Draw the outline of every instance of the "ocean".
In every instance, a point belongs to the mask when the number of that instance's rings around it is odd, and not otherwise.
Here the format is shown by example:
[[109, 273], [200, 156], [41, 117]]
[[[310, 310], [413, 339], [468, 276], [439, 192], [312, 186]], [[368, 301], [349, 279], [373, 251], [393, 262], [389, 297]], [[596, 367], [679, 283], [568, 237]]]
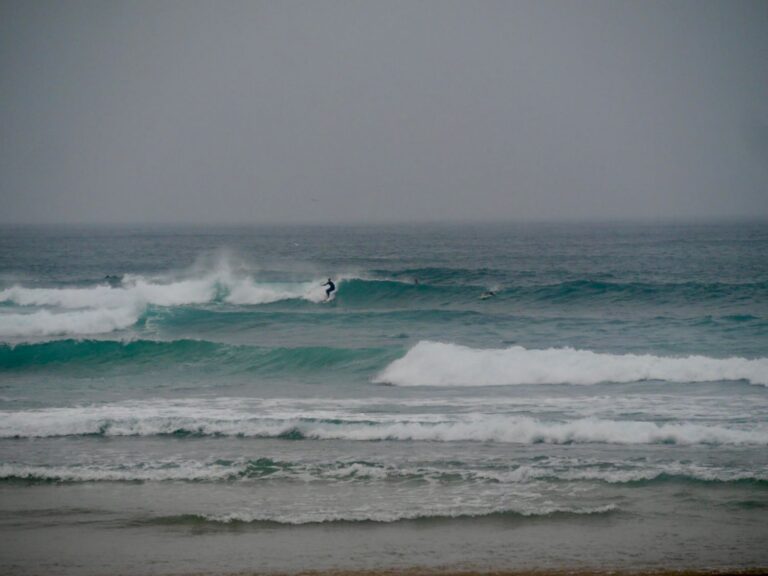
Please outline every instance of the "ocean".
[[[0, 229], [0, 572], [7, 574], [179, 574], [423, 567], [465, 569], [719, 569], [768, 567], [768, 226], [763, 223], [715, 224], [565, 224], [231, 227], [7, 227]], [[322, 285], [330, 277], [338, 288], [328, 301]]]

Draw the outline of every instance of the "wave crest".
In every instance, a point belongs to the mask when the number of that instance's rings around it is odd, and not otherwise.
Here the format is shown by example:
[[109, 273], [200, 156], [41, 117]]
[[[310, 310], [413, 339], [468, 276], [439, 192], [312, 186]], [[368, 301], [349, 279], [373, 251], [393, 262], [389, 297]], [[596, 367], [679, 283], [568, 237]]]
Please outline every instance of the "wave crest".
[[406, 441], [458, 442], [463, 441], [532, 444], [536, 443], [683, 444], [768, 445], [768, 428], [761, 426], [746, 428], [690, 423], [657, 423], [653, 421], [582, 418], [554, 421], [515, 415], [463, 414], [459, 417], [436, 417], [432, 415], [403, 415], [377, 418], [368, 414], [350, 414], [277, 410], [267, 414], [256, 413], [226, 405], [195, 402], [128, 402], [107, 405], [1, 412], [0, 438], [23, 438], [89, 435], [112, 436], [232, 436], [297, 440]]
[[227, 260], [222, 260], [211, 270], [193, 270], [185, 277], [149, 277], [127, 274], [116, 283], [74, 287], [42, 288], [16, 285], [0, 290], [0, 302], [18, 306], [43, 308], [38, 310], [3, 313], [0, 317], [0, 338], [17, 338], [101, 334], [128, 328], [136, 323], [150, 306], [169, 307], [202, 305], [217, 302], [236, 305], [260, 305], [286, 300], [302, 300], [315, 303], [325, 300], [326, 296], [320, 280], [296, 282], [263, 282], [241, 271], [235, 271]]
[[544, 482], [594, 482], [628, 485], [672, 482], [768, 485], [768, 472], [729, 467], [705, 466], [679, 462], [638, 465], [626, 462], [583, 463], [577, 460], [512, 464], [502, 466], [486, 465], [468, 462], [404, 462], [399, 464], [350, 460], [322, 462], [281, 461], [263, 457], [258, 459], [212, 460], [207, 461], [168, 459], [156, 461], [139, 461], [128, 465], [124, 462], [92, 462], [63, 465], [34, 465], [11, 463], [0, 464], [0, 481], [37, 483], [148, 482], [251, 482], [324, 483], [328, 482], [406, 484], [454, 485], [458, 482], [468, 485], [514, 485]]
[[43, 337], [70, 334], [102, 334], [128, 328], [138, 321], [142, 313], [141, 309], [134, 306], [112, 309], [106, 308], [55, 313], [48, 310], [40, 310], [30, 313], [12, 313], [0, 315], [0, 338], [14, 338]]
[[475, 349], [454, 344], [422, 341], [409, 350], [404, 357], [392, 362], [375, 378], [374, 382], [405, 386], [482, 386], [536, 384], [595, 384], [603, 382], [633, 382], [645, 380], [658, 380], [680, 382], [693, 382], [746, 380], [754, 384], [768, 385], [768, 359], [725, 358], [721, 359], [702, 356], [668, 357], [629, 354], [617, 355], [570, 348], [553, 348], [541, 350], [531, 350], [518, 346], [502, 349]]
[[294, 525], [335, 523], [358, 523], [362, 522], [381, 523], [390, 523], [404, 521], [429, 521], [488, 518], [495, 517], [558, 517], [603, 515], [618, 512], [619, 508], [615, 503], [591, 507], [577, 507], [546, 505], [538, 505], [520, 506], [512, 508], [479, 510], [475, 507], [469, 506], [465, 507], [459, 506], [452, 510], [429, 512], [421, 510], [369, 510], [333, 512], [326, 511], [312, 512], [298, 512], [291, 514], [271, 514], [242, 511], [218, 514], [185, 515], [161, 519], [162, 523], [194, 523], [207, 522], [225, 524], [239, 523], [246, 524], [262, 523]]

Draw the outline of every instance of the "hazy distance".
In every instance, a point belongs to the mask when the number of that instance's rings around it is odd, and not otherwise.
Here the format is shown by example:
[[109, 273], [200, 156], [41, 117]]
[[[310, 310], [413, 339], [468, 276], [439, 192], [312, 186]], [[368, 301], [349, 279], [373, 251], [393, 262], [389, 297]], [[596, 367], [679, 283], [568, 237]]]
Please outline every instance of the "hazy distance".
[[469, 220], [719, 219], [768, 217], [768, 1], [648, 1], [374, 2], [0, 1], [0, 223], [185, 223], [360, 222]]

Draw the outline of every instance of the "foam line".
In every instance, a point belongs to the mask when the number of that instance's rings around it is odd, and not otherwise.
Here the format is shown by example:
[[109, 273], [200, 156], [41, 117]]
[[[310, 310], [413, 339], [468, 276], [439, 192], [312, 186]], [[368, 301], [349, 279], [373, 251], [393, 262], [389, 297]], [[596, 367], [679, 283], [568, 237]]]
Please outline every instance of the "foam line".
[[637, 420], [615, 420], [589, 417], [564, 420], [540, 420], [525, 416], [472, 413], [456, 418], [427, 415], [399, 416], [374, 420], [355, 415], [314, 413], [309, 417], [299, 411], [283, 411], [264, 416], [244, 410], [200, 404], [134, 402], [107, 405], [18, 411], [0, 411], [0, 438], [53, 437], [87, 435], [118, 436], [190, 435], [199, 436], [230, 436], [302, 439], [335, 439], [359, 441], [419, 441], [452, 442], [465, 441], [531, 444], [537, 443], [682, 444], [768, 445], [768, 427], [761, 425], [748, 428], [687, 422], [665, 423]]
[[292, 525], [359, 522], [390, 523], [407, 520], [442, 520], [499, 516], [540, 517], [563, 515], [588, 516], [610, 514], [620, 509], [614, 503], [601, 506], [580, 508], [545, 504], [530, 504], [507, 508], [481, 507], [461, 504], [429, 511], [416, 508], [405, 510], [363, 509], [340, 512], [318, 511], [302, 511], [284, 514], [243, 511], [218, 514], [206, 514], [196, 515], [186, 519], [226, 524], [233, 523], [272, 523]]

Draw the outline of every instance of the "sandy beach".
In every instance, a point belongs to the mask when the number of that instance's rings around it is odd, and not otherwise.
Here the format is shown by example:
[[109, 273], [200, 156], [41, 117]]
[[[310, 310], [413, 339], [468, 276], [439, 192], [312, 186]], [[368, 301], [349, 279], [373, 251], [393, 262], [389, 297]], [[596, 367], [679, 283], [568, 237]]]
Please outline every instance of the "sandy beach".
[[[417, 568], [398, 570], [374, 570], [356, 571], [340, 570], [318, 571], [304, 571], [296, 573], [276, 573], [270, 576], [762, 576], [768, 573], [768, 567], [740, 570], [620, 570], [587, 571], [579, 570], [537, 570], [533, 569], [520, 571], [500, 570], [474, 571], [470, 570], [455, 570], [448, 567], [441, 569], [429, 569]], [[256, 576], [260, 573], [234, 573], [230, 576]]]

